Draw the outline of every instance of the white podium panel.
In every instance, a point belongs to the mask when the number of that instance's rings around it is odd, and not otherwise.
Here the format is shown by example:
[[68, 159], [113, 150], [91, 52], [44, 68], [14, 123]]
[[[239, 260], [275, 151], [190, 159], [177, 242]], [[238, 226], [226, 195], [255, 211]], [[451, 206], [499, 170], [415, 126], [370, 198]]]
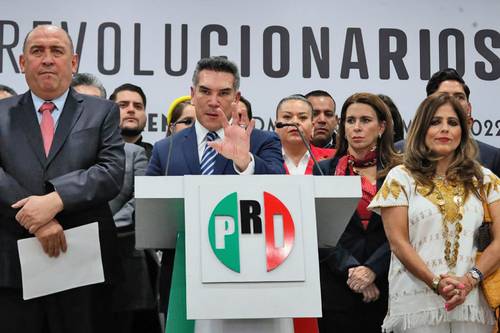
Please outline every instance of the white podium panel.
[[252, 332], [293, 333], [292, 317], [321, 317], [321, 301], [318, 262], [318, 247], [331, 247], [336, 245], [356, 206], [361, 194], [360, 177], [323, 177], [270, 175], [266, 176], [233, 176], [135, 177], [136, 214], [136, 248], [175, 248], [176, 232], [185, 230], [187, 319], [196, 319], [195, 333], [241, 333]]
[[[185, 201], [186, 241], [187, 309], [188, 319], [238, 319], [304, 317], [321, 317], [321, 297], [320, 293], [314, 193], [314, 187], [310, 176], [294, 177], [292, 183], [290, 177], [262, 176], [185, 176], [185, 197], [190, 199]], [[289, 212], [293, 221], [294, 238], [290, 253], [280, 265], [269, 271], [266, 267], [266, 252], [269, 248], [266, 244], [269, 219], [265, 210], [273, 209], [271, 204], [264, 205], [264, 193], [270, 194], [277, 198]], [[239, 257], [239, 272], [230, 269], [217, 257], [209, 243], [209, 220], [218, 203], [232, 193], [236, 193], [235, 207], [225, 208], [235, 212], [237, 216], [225, 232], [231, 236], [237, 236], [237, 245], [234, 249]], [[242, 233], [242, 211], [243, 201], [260, 202], [261, 212], [262, 233]], [[282, 227], [275, 235], [274, 248], [279, 247], [278, 237], [284, 239]], [[207, 279], [208, 270], [213, 270]]]

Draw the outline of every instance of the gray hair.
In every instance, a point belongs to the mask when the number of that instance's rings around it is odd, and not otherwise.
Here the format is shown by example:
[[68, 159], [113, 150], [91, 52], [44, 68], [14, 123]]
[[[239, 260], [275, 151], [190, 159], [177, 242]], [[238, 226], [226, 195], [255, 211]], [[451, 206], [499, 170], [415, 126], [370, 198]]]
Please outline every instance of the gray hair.
[[3, 91], [4, 91], [13, 96], [16, 96], [17, 94], [15, 90], [8, 86], [0, 84], [0, 92]]
[[199, 73], [203, 70], [209, 70], [219, 72], [231, 73], [234, 77], [233, 89], [237, 91], [240, 85], [240, 77], [237, 65], [231, 61], [223, 57], [219, 56], [212, 56], [214, 57], [204, 58], [198, 61], [197, 65], [193, 74], [192, 81], [194, 87], [198, 85], [199, 79]]
[[95, 75], [88, 73], [78, 73], [74, 75], [74, 76], [71, 83], [71, 87], [80, 86], [80, 85], [87, 86], [92, 86], [98, 89], [99, 89], [101, 98], [106, 98], [107, 94], [107, 93], [102, 83]]

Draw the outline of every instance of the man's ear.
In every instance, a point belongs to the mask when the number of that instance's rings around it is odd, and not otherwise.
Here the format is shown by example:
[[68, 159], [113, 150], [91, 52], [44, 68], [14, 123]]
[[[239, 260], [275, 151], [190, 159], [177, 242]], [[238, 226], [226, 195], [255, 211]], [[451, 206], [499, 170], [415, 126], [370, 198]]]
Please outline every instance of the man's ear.
[[468, 118], [467, 116], [467, 118], [469, 127], [471, 127], [473, 124], [474, 118], [473, 120], [472, 113], [472, 106], [470, 102], [467, 102], [467, 110], [466, 110]]
[[79, 61], [79, 57], [77, 53], [73, 54], [71, 62], [72, 68], [72, 73], [75, 74], [78, 72]]
[[190, 88], [191, 102], [192, 105], [196, 105], [195, 102], [195, 96], [194, 98], [195, 92], [195, 88], [191, 86]]
[[19, 63], [21, 71], [21, 73], [25, 74], [25, 59], [23, 54], [22, 53], [19, 57]]

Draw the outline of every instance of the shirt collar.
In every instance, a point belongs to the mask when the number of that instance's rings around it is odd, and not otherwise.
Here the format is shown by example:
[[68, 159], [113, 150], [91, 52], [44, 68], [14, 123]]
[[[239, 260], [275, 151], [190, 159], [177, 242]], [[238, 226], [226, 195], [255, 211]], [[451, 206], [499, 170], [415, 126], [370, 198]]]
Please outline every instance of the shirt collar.
[[[300, 161], [308, 160], [306, 161], [308, 161], [310, 157], [309, 151], [307, 149], [305, 153], [302, 157]], [[291, 159], [289, 159], [285, 152], [284, 148], [282, 146], [282, 155], [284, 159], [291, 161]]]
[[49, 102], [47, 101], [53, 102], [57, 110], [62, 111], [69, 92], [68, 88], [62, 95], [54, 99], [50, 100], [46, 100], [42, 99], [36, 95], [31, 90], [31, 94], [33, 101], [34, 106], [36, 111], [38, 111], [44, 102]]
[[[200, 122], [196, 121], [194, 125], [196, 133], [197, 141], [198, 146], [204, 142], [206, 141], [206, 136], [210, 131], [203, 126]], [[221, 128], [215, 132], [217, 133], [219, 139], [223, 139], [224, 137], [224, 130], [225, 129]]]

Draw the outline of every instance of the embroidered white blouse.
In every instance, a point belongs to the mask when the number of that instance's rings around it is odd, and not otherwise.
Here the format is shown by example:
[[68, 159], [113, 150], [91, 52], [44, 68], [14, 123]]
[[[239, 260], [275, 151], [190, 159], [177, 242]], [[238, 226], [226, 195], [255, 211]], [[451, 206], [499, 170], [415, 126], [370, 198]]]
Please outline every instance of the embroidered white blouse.
[[[388, 278], [389, 282], [389, 304], [388, 311], [383, 324], [383, 329], [388, 332], [395, 330], [400, 331], [422, 326], [436, 325], [444, 322], [461, 321], [475, 322], [494, 325], [494, 317], [479, 288], [475, 288], [467, 297], [464, 303], [448, 313], [444, 307], [444, 299], [436, 294], [423, 282], [410, 273], [394, 254], [391, 254], [391, 260]], [[442, 215], [438, 207], [417, 190], [414, 177], [401, 165], [392, 169], [387, 176], [384, 183], [368, 208], [380, 214], [380, 207], [408, 206], [409, 241], [432, 272], [437, 275], [450, 272], [444, 256], [445, 247], [443, 235]], [[464, 204], [464, 216], [461, 221], [463, 229], [460, 235], [458, 258], [454, 271], [457, 276], [463, 275], [474, 266], [476, 251], [474, 240], [475, 233], [483, 221], [484, 214], [481, 200], [473, 194], [469, 194]], [[487, 169], [482, 167], [488, 204], [500, 199], [500, 179]], [[455, 229], [451, 226], [450, 231], [454, 237]]]

